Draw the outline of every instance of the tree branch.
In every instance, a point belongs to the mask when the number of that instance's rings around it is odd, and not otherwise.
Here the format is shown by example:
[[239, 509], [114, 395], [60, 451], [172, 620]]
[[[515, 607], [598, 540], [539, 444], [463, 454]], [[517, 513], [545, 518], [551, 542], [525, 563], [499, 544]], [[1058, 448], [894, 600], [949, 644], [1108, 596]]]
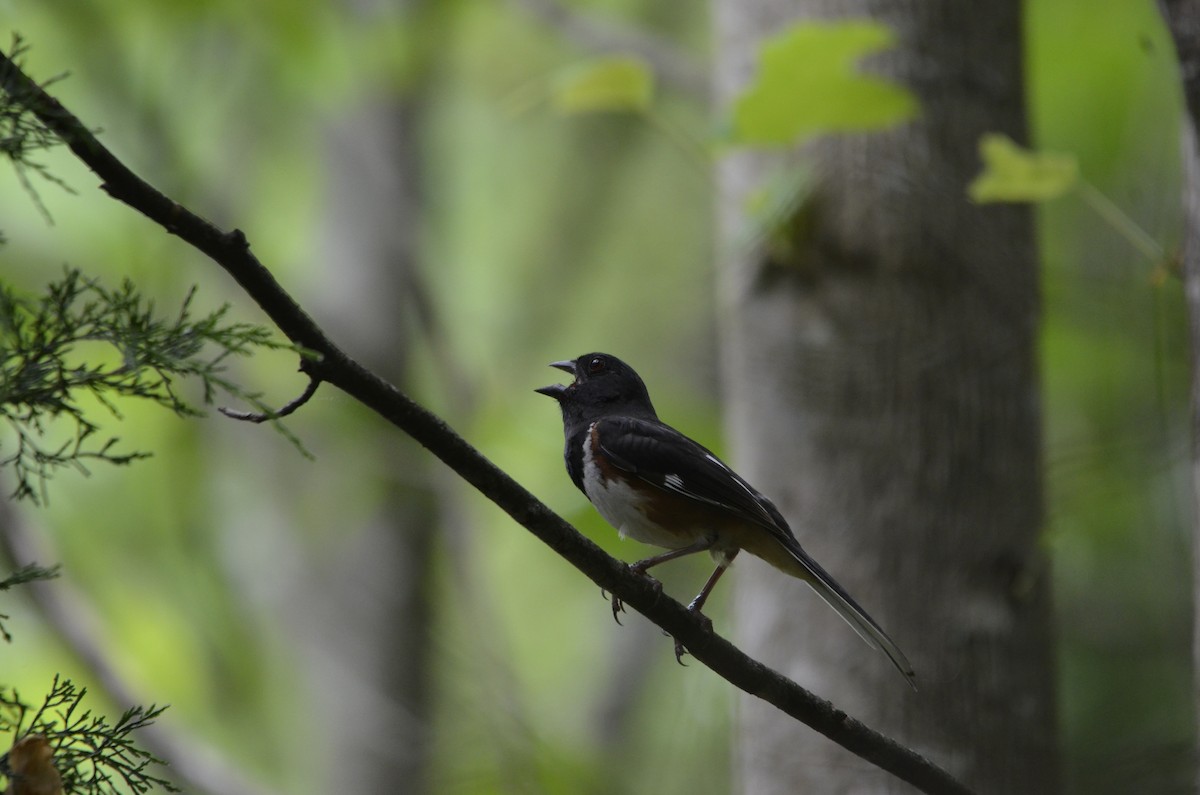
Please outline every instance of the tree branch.
[[302, 360], [301, 369], [312, 378], [333, 384], [419, 442], [480, 492], [603, 589], [619, 597], [687, 647], [694, 658], [737, 687], [768, 702], [852, 752], [929, 794], [966, 795], [971, 790], [919, 754], [876, 732], [785, 677], [753, 659], [706, 627], [703, 620], [660, 591], [649, 578], [633, 573], [627, 565], [606, 554], [453, 431], [446, 423], [354, 360], [335, 345], [254, 256], [242, 231], [224, 232], [164, 195], [126, 167], [73, 115], [20, 70], [6, 55], [0, 52], [0, 88], [25, 107], [62, 140], [103, 182], [100, 188], [215, 260], [247, 293], [291, 341], [312, 353]]
[[309, 383], [301, 395], [286, 404], [276, 411], [264, 412], [244, 412], [225, 407], [219, 407], [217, 411], [232, 419], [259, 424], [283, 418], [290, 415], [308, 402], [315, 394], [321, 383], [319, 379], [310, 376]]

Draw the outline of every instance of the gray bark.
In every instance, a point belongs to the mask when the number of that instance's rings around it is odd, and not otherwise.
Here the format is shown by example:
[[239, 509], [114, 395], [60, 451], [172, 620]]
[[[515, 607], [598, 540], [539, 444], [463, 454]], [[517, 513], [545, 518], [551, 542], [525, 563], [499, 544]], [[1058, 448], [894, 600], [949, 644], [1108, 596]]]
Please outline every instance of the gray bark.
[[[1196, 116], [1183, 121], [1182, 140], [1184, 175], [1185, 236], [1183, 261], [1184, 277], [1184, 291], [1188, 309], [1192, 356], [1191, 407], [1192, 437], [1191, 458], [1193, 515], [1200, 516], [1200, 368], [1197, 364], [1200, 360], [1200, 141], [1197, 137]], [[1196, 668], [1200, 666], [1200, 633], [1194, 624], [1200, 613], [1200, 536], [1200, 524], [1193, 528], [1193, 556], [1192, 563], [1193, 579], [1192, 654], [1193, 662], [1192, 683], [1196, 698], [1193, 703], [1200, 704], [1200, 678], [1195, 675]], [[1196, 766], [1197, 788], [1200, 791], [1200, 766]], [[1200, 749], [1197, 749], [1195, 759], [1200, 759]]]
[[[723, 362], [733, 460], [753, 484], [775, 499], [808, 550], [853, 594], [911, 657], [921, 690], [912, 694], [884, 657], [870, 649], [804, 586], [754, 561], [738, 562], [736, 613], [739, 637], [747, 650], [899, 741], [921, 751], [982, 792], [1057, 792], [1053, 661], [1048, 569], [1037, 548], [1042, 519], [1039, 406], [1035, 351], [1039, 307], [1033, 218], [1026, 207], [971, 205], [965, 187], [978, 170], [977, 138], [990, 130], [1025, 140], [1020, 2], [964, 3], [947, 0], [715, 0], [717, 97], [726, 105], [753, 74], [758, 41], [799, 18], [870, 16], [890, 26], [900, 37], [897, 49], [871, 59], [869, 69], [906, 85], [920, 97], [921, 117], [886, 133], [824, 137], [803, 152], [816, 168], [816, 184], [791, 224], [791, 253], [782, 258], [731, 244], [747, 238], [746, 197], [786, 160], [761, 153], [737, 153], [720, 164], [719, 234], [728, 247], [721, 270]], [[911, 791], [753, 699], [743, 698], [736, 774], [745, 793]]]
[[[1200, 5], [1192, 0], [1164, 0], [1160, 6], [1175, 44], [1179, 60], [1186, 114], [1182, 127], [1181, 147], [1184, 170], [1184, 192], [1185, 224], [1183, 250], [1184, 293], [1188, 308], [1192, 356], [1191, 408], [1192, 418], [1192, 493], [1195, 516], [1200, 517], [1200, 236], [1200, 139], [1197, 132], [1200, 127]], [[1200, 700], [1200, 677], [1195, 676], [1195, 668], [1200, 665], [1200, 633], [1195, 626], [1196, 617], [1200, 615], [1200, 552], [1200, 524], [1193, 528], [1193, 689]], [[1195, 771], [1200, 789], [1200, 765]], [[1200, 759], [1200, 749], [1195, 757]]]

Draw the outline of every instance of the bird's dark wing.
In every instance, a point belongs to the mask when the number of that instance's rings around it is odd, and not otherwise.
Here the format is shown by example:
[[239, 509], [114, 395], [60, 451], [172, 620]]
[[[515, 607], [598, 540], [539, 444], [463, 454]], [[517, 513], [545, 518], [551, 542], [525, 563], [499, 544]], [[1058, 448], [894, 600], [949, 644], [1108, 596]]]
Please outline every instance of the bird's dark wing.
[[915, 689], [912, 666], [897, 645], [857, 602], [803, 549], [775, 506], [707, 449], [670, 427], [658, 422], [623, 416], [602, 418], [592, 426], [593, 437], [608, 460], [615, 466], [658, 488], [722, 508], [765, 529], [785, 548], [804, 572], [803, 577], [825, 601], [839, 613], [868, 643], [885, 652], [899, 671]]
[[773, 504], [759, 493], [708, 449], [661, 422], [619, 416], [602, 418], [593, 429], [602, 451], [614, 465], [656, 487], [723, 508], [770, 531], [786, 543], [795, 540], [790, 528]]

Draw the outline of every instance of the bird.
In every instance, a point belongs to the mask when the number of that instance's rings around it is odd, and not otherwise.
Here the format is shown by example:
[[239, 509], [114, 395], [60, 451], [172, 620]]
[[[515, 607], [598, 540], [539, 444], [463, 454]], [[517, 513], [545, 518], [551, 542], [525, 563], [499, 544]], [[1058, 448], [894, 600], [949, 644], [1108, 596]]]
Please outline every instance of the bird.
[[[709, 551], [717, 566], [687, 609], [698, 615], [719, 579], [742, 549], [806, 583], [870, 645], [883, 652], [915, 691], [915, 675], [909, 660], [894, 641], [836, 580], [803, 549], [776, 506], [708, 449], [659, 419], [643, 380], [632, 367], [613, 355], [595, 352], [548, 365], [574, 376], [571, 384], [554, 384], [534, 390], [559, 402], [565, 437], [564, 456], [568, 475], [606, 521], [625, 537], [668, 550], [629, 565], [640, 576], [656, 565], [697, 553]], [[623, 605], [613, 596], [614, 618]], [[676, 659], [682, 662], [683, 647], [676, 643]]]

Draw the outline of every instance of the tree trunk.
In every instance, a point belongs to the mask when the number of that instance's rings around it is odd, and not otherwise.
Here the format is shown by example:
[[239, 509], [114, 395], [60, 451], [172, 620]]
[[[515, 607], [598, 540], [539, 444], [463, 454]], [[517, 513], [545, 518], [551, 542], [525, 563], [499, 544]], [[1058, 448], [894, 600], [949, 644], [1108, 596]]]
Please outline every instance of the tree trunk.
[[[1192, 0], [1164, 0], [1161, 7], [1177, 50], [1183, 82], [1186, 116], [1182, 125], [1182, 158], [1184, 166], [1184, 189], [1185, 225], [1183, 251], [1183, 273], [1185, 297], [1188, 308], [1192, 355], [1191, 407], [1192, 419], [1192, 493], [1195, 516], [1200, 517], [1200, 241], [1200, 139], [1197, 132], [1200, 128], [1200, 6]], [[1200, 700], [1200, 677], [1195, 676], [1195, 669], [1200, 666], [1200, 632], [1194, 624], [1200, 613], [1200, 552], [1200, 523], [1193, 528], [1193, 687]], [[1200, 788], [1200, 765], [1194, 770]]]
[[[354, 446], [364, 461], [362, 472], [383, 473], [378, 492], [385, 495], [361, 524], [350, 521], [338, 531], [345, 540], [321, 553], [325, 564], [318, 567], [317, 605], [303, 605], [310, 616], [313, 649], [306, 655], [319, 698], [331, 764], [326, 791], [370, 793], [402, 791], [416, 795], [429, 791], [432, 709], [432, 562], [439, 519], [438, 497], [427, 456], [415, 444], [370, 427], [359, 428]], [[403, 389], [410, 379], [409, 364], [426, 316], [426, 291], [418, 267], [424, 187], [419, 136], [424, 105], [420, 79], [405, 92], [371, 96], [341, 119], [328, 135], [329, 206], [323, 231], [327, 280], [317, 302], [336, 337], [345, 340], [369, 367]], [[353, 0], [346, 3], [365, 19], [395, 14], [398, 5], [415, 14], [420, 4]]]
[[[746, 199], [786, 159], [758, 152], [733, 154], [720, 165], [720, 233], [728, 252], [721, 270], [723, 364], [733, 460], [753, 484], [775, 499], [802, 543], [897, 641], [914, 663], [921, 692], [911, 693], [885, 658], [868, 647], [801, 583], [762, 569], [758, 561], [740, 562], [735, 612], [741, 641], [749, 651], [884, 732], [930, 756], [983, 793], [1057, 792], [1053, 658], [1048, 568], [1038, 546], [1042, 507], [1036, 344], [1038, 299], [1034, 228], [1028, 207], [971, 205], [965, 187], [978, 170], [977, 140], [989, 130], [1025, 140], [1020, 2], [963, 3], [952, 0], [716, 0], [717, 98], [726, 106], [751, 77], [760, 40], [801, 18], [872, 16], [897, 32], [898, 47], [869, 61], [869, 70], [909, 86], [921, 102], [920, 118], [888, 132], [824, 137], [802, 152], [816, 166], [815, 186], [795, 215], [787, 260], [731, 245], [747, 238]], [[737, 775], [744, 793], [909, 791], [755, 699], [742, 700]]]

